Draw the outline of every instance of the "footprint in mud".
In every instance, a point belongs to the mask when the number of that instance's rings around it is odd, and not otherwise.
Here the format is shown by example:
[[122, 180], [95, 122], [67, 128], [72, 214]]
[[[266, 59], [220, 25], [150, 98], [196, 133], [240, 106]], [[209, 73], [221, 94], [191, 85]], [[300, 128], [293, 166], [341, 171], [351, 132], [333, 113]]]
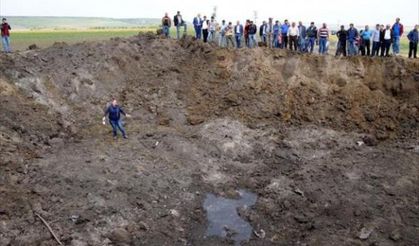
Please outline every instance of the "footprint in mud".
[[240, 245], [241, 242], [250, 240], [252, 229], [250, 224], [238, 215], [237, 209], [246, 206], [253, 206], [257, 200], [257, 195], [243, 190], [239, 190], [240, 199], [236, 200], [222, 197], [218, 197], [213, 194], [207, 194], [204, 203], [204, 208], [207, 212], [208, 226], [206, 233], [206, 236], [228, 237], [234, 240], [235, 245]]

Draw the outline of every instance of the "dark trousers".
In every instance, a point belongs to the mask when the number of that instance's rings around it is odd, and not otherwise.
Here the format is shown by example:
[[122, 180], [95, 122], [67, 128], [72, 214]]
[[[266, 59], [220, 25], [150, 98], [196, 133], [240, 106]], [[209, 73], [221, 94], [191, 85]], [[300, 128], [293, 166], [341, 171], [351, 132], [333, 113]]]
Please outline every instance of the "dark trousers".
[[363, 46], [364, 46], [363, 50], [362, 55], [365, 55], [365, 51], [366, 51], [366, 55], [369, 56], [370, 56], [371, 52], [370, 51], [371, 41], [369, 40], [363, 40]]
[[346, 40], [340, 40], [338, 43], [338, 47], [336, 51], [336, 56], [341, 56], [339, 55], [343, 54], [343, 56], [347, 56], [346, 45]]
[[297, 38], [298, 40], [298, 36], [289, 36], [289, 49], [292, 50], [293, 50], [294, 47], [294, 50], [297, 50], [298, 45]]
[[391, 40], [384, 40], [384, 42], [382, 42], [381, 49], [381, 56], [389, 56], [389, 52], [391, 44]]
[[203, 36], [203, 41], [206, 43], [208, 40], [208, 36], [209, 32], [208, 34], [208, 29], [204, 29], [202, 30]]
[[418, 42], [410, 42], [409, 45], [409, 58], [412, 58], [412, 54], [414, 58], [417, 58], [417, 52], [418, 46]]
[[282, 43], [281, 48], [286, 48], [288, 45], [288, 38], [287, 33], [282, 33]]
[[379, 52], [381, 44], [380, 42], [373, 42], [372, 52], [371, 56], [379, 56]]

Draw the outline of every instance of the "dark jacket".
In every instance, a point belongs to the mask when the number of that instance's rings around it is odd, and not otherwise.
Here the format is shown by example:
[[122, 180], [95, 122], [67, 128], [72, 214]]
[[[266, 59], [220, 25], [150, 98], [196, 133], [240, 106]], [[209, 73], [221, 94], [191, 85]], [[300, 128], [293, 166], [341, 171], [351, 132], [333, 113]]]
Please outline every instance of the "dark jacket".
[[303, 25], [299, 26], [298, 25], [299, 33], [300, 38], [305, 39], [307, 35], [307, 28]]
[[179, 24], [178, 15], [175, 15], [173, 19], [175, 27], [176, 26], [185, 24], [184, 23], [184, 21], [181, 15], [180, 14], [181, 20], [181, 21]]
[[105, 112], [105, 118], [107, 114], [110, 117], [108, 117], [110, 121], [119, 121], [120, 119], [121, 114], [124, 114], [122, 115], [126, 116], [126, 114], [122, 109], [121, 107], [117, 105], [116, 106], [110, 105]]
[[[385, 41], [384, 37], [385, 39], [385, 33], [386, 29], [382, 30], [380, 32], [380, 42], [384, 43], [383, 42]], [[390, 28], [391, 33], [391, 37], [390, 41], [394, 40], [393, 39], [393, 33]]]
[[195, 28], [199, 28], [202, 27], [204, 20], [201, 18], [195, 17], [193, 20], [193, 24]]
[[162, 18], [162, 26], [167, 26], [171, 27], [171, 21], [170, 17], [166, 17], [166, 16]]
[[313, 27], [310, 26], [307, 30], [306, 33], [307, 37], [310, 38], [317, 38], [317, 34], [318, 32], [316, 27], [315, 26]]
[[266, 24], [262, 24], [259, 28], [259, 34], [262, 38], [264, 29], [266, 26]]
[[414, 43], [418, 43], [419, 40], [417, 39], [419, 39], [418, 32], [419, 34], [418, 30], [414, 29], [415, 30], [410, 31], [408, 35], [407, 36], [410, 42]]
[[2, 37], [6, 36], [10, 36], [10, 31], [8, 31], [12, 29], [11, 28], [9, 24], [7, 23], [3, 23], [1, 26], [1, 35]]
[[234, 26], [234, 34], [237, 35], [238, 35], [237, 31], [236, 31], [238, 26], [240, 34], [240, 36], [242, 36], [244, 31], [243, 26], [244, 25], [239, 24], [241, 25], [238, 25]]
[[338, 36], [339, 41], [345, 41], [345, 43], [348, 37], [348, 34], [346, 30], [339, 30], [336, 34], [337, 38]]
[[248, 31], [249, 35], [255, 35], [257, 32], [257, 28], [256, 24], [253, 24], [249, 26], [249, 33]]

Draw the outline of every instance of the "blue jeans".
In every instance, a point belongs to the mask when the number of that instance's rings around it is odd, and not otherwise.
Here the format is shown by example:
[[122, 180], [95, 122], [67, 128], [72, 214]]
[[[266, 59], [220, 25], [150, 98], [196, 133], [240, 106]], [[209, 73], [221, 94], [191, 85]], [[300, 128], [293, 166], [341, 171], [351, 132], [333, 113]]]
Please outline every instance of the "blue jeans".
[[279, 39], [278, 41], [279, 34], [273, 34], [273, 47], [275, 48], [279, 48]]
[[257, 45], [256, 34], [249, 34], [249, 48], [253, 48], [257, 47]]
[[10, 37], [8, 36], [3, 36], [2, 38], [3, 48], [5, 52], [11, 52], [10, 43]]
[[113, 121], [115, 120], [109, 120], [112, 127], [113, 132], [113, 136], [116, 137], [117, 135], [117, 130], [120, 129], [118, 130], [122, 133], [123, 137], [126, 137], [126, 133], [122, 125], [122, 122], [119, 120]]
[[355, 40], [349, 40], [349, 53], [348, 51], [349, 56], [353, 56], [357, 54], [357, 49], [355, 44]]
[[300, 37], [298, 40], [298, 47], [300, 52], [305, 52], [306, 50], [305, 38]]
[[194, 26], [195, 29], [196, 39], [201, 39], [202, 35], [202, 26]]
[[170, 27], [168, 26], [163, 26], [162, 31], [163, 29], [163, 33], [165, 37], [170, 37]]
[[307, 51], [310, 51], [310, 53], [313, 53], [314, 48], [316, 39], [315, 37], [310, 37], [306, 39], [306, 47]]
[[241, 41], [242, 35], [240, 34], [235, 34], [236, 46], [237, 48], [241, 48]]
[[319, 43], [319, 53], [321, 54], [325, 54], [326, 52], [326, 50], [327, 38], [320, 38]]
[[226, 39], [225, 34], [221, 33], [219, 39], [219, 46], [221, 47], [225, 47], [226, 43]]
[[177, 34], [177, 39], [180, 39], [180, 30], [183, 26], [184, 31], [183, 29], [183, 32], [185, 36], [187, 32], [187, 28], [186, 24], [180, 24], [176, 26]]
[[399, 36], [395, 36], [394, 38], [393, 36], [393, 53], [395, 54], [399, 54], [400, 52], [400, 38]]

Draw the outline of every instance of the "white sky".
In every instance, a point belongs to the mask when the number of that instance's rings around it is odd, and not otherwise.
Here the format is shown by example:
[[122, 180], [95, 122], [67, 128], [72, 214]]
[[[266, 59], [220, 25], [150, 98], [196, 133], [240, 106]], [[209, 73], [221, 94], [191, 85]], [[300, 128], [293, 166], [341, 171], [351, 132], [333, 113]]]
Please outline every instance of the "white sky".
[[396, 17], [400, 17], [403, 24], [411, 26], [419, 22], [419, 0], [281, 0], [266, 0], [262, 1], [232, 0], [115, 0], [0, 0], [0, 15], [11, 16], [67, 16], [133, 18], [161, 18], [165, 12], [169, 12], [172, 17], [177, 10], [181, 11], [185, 19], [189, 21], [198, 13], [210, 15], [214, 6], [218, 6], [218, 20], [223, 19], [231, 21], [253, 19], [254, 11], [258, 12], [259, 20], [266, 19], [271, 16], [281, 21], [286, 18], [295, 21], [301, 20], [305, 22], [313, 21], [317, 23], [322, 22], [333, 24], [347, 24], [352, 21], [357, 25], [382, 23], [387, 24], [393, 23]]

